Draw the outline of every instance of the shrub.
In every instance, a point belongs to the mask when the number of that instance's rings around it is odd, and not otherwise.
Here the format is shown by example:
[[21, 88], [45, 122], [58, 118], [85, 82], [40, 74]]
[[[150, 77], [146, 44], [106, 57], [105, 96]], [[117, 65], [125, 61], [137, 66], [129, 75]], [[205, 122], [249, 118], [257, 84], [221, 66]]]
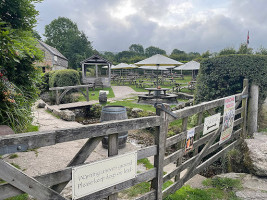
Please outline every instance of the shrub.
[[79, 77], [79, 73], [75, 70], [71, 69], [65, 69], [63, 70], [58, 70], [53, 73], [49, 79], [49, 87], [57, 87], [70, 86], [79, 85], [80, 83]]
[[53, 75], [56, 71], [50, 71], [48, 72], [47, 72], [43, 74], [41, 79], [42, 79], [41, 83], [39, 87], [41, 94], [42, 94], [49, 91], [49, 80]]
[[201, 63], [201, 67], [199, 72], [198, 79], [196, 94], [195, 99], [196, 103], [207, 101], [231, 95], [242, 91], [243, 85], [243, 79], [248, 78], [250, 83], [254, 83], [260, 86], [260, 104], [262, 104], [267, 94], [267, 81], [266, 77], [267, 71], [267, 56], [261, 55], [227, 55], [203, 60]]
[[25, 96], [21, 90], [8, 80], [3, 71], [0, 71], [0, 125], [7, 125], [10, 127], [17, 133], [26, 131], [27, 129], [31, 124], [32, 118], [31, 109], [29, 109], [29, 105], [30, 99], [26, 96]]

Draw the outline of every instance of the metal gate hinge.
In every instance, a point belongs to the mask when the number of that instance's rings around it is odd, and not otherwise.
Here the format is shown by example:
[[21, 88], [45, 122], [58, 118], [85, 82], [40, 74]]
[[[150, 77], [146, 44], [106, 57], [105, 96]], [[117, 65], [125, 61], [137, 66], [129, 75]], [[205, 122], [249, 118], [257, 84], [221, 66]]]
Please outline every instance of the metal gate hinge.
[[159, 108], [159, 104], [155, 104], [154, 107], [157, 108], [161, 109], [162, 110], [167, 113], [173, 117], [177, 119], [178, 117], [176, 114], [171, 111], [166, 109], [163, 104], [162, 105], [161, 103]]

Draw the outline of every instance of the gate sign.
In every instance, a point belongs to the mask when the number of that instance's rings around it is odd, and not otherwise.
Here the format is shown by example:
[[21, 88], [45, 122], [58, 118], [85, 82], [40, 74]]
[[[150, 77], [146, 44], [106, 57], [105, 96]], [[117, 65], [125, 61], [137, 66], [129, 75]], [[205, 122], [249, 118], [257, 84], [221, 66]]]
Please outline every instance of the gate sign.
[[223, 119], [222, 130], [219, 143], [220, 144], [229, 139], [231, 136], [233, 130], [235, 114], [235, 96], [231, 96], [227, 98], [226, 97], [224, 104], [224, 112]]
[[217, 114], [210, 116], [206, 118], [205, 117], [204, 124], [203, 135], [204, 135], [219, 128], [220, 123], [220, 119], [221, 113], [217, 113]]
[[72, 198], [77, 199], [117, 184], [136, 177], [137, 163], [137, 152], [133, 152], [121, 155], [112, 157], [107, 159], [84, 165], [72, 168]]

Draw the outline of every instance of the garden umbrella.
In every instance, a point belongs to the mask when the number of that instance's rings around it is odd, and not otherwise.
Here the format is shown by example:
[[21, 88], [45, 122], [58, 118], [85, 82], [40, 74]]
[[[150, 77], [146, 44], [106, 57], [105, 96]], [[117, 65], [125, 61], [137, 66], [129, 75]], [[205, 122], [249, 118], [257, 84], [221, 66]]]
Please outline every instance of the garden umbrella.
[[158, 54], [157, 54], [150, 57], [136, 63], [135, 64], [135, 65], [140, 66], [156, 66], [157, 72], [157, 88], [158, 86], [158, 71], [160, 66], [167, 66], [165, 67], [172, 66], [177, 66], [182, 64], [181, 62], [177, 61], [162, 55]]
[[191, 61], [178, 67], [174, 68], [174, 70], [182, 70], [180, 71], [185, 70], [192, 70], [192, 77], [194, 77], [194, 72], [195, 70], [199, 70], [200, 68], [200, 63], [195, 61]]

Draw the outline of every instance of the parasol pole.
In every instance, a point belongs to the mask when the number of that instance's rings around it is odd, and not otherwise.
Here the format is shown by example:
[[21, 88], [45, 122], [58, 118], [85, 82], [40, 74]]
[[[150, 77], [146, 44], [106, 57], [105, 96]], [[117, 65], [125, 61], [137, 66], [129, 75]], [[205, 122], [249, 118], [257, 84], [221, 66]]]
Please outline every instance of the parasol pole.
[[156, 64], [157, 68], [157, 89], [158, 87], [158, 74], [159, 64]]

